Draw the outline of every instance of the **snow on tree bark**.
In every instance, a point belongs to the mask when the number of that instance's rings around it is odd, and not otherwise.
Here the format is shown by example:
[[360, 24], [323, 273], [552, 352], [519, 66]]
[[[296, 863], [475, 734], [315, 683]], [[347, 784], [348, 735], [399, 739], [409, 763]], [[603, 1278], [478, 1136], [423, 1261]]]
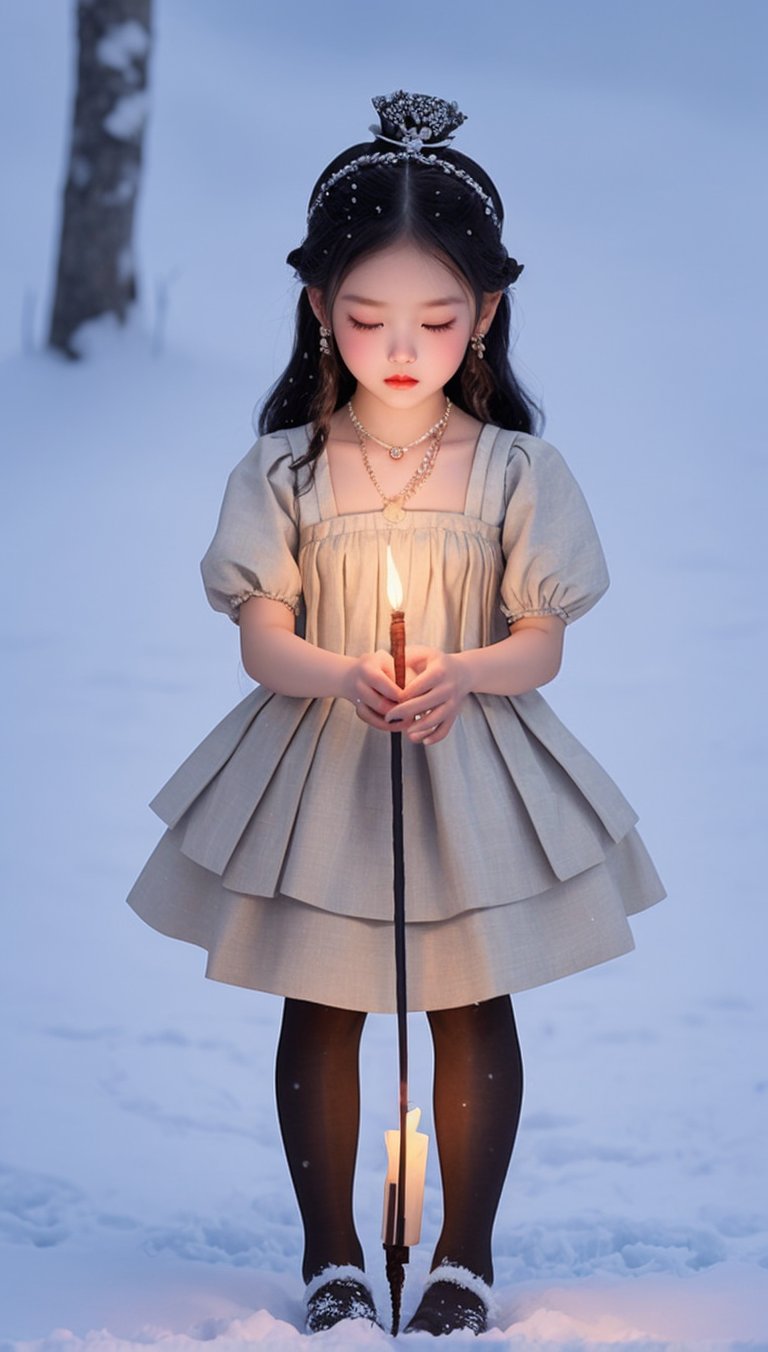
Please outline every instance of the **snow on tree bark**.
[[68, 172], [65, 186], [56, 285], [48, 345], [73, 358], [77, 357], [76, 330], [87, 320], [111, 313], [123, 323], [138, 293], [133, 251], [134, 216], [140, 180], [144, 131], [148, 108], [147, 69], [151, 40], [151, 0], [77, 0], [78, 51], [77, 82]]

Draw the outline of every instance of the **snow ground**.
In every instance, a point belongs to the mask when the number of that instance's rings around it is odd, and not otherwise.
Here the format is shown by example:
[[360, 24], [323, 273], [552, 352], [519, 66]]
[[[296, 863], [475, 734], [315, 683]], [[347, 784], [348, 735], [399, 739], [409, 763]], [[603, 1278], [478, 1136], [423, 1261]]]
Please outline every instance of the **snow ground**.
[[[198, 572], [229, 470], [249, 446], [251, 407], [282, 362], [293, 292], [275, 264], [299, 238], [303, 200], [325, 152], [308, 157], [254, 260], [255, 202], [246, 176], [216, 164], [217, 146], [263, 108], [288, 72], [278, 61], [255, 92], [236, 46], [253, 18], [232, 0], [228, 24], [197, 3], [161, 2], [142, 250], [154, 278], [184, 256], [161, 350], [151, 303], [127, 333], [95, 325], [88, 359], [74, 368], [39, 352], [40, 333], [18, 325], [20, 286], [44, 275], [66, 90], [60, 64], [68, 36], [62, 14], [36, 0], [10, 18], [3, 96], [21, 101], [32, 155], [13, 170], [23, 210], [3, 228], [2, 404], [7, 431], [1, 664], [13, 713], [4, 732], [7, 926], [0, 962], [6, 1009], [1, 1032], [7, 1103], [0, 1126], [0, 1335], [2, 1352], [111, 1352], [131, 1346], [301, 1348], [299, 1224], [278, 1139], [271, 1083], [279, 1001], [201, 979], [202, 954], [152, 933], [123, 902], [161, 827], [145, 804], [185, 755], [251, 685], [238, 663], [235, 628], [206, 608]], [[515, 998], [527, 1075], [523, 1122], [496, 1230], [497, 1325], [480, 1340], [501, 1348], [768, 1349], [768, 1196], [765, 1183], [768, 1017], [763, 859], [766, 746], [762, 714], [764, 457], [754, 405], [760, 187], [750, 174], [751, 122], [709, 120], [691, 95], [669, 111], [663, 141], [637, 138], [640, 91], [613, 98], [613, 121], [580, 169], [591, 187], [622, 167], [611, 135], [634, 131], [635, 175], [613, 206], [618, 243], [588, 237], [595, 200], [571, 190], [585, 267], [565, 305], [555, 178], [519, 210], [530, 279], [520, 354], [548, 397], [548, 435], [562, 448], [587, 492], [606, 546], [614, 585], [601, 605], [569, 633], [563, 671], [546, 696], [626, 790], [671, 895], [633, 924], [639, 947], [629, 957]], [[394, 1122], [395, 1054], [392, 1020], [372, 1015], [365, 1032], [357, 1215], [381, 1309], [386, 1297], [378, 1245], [385, 1128]], [[328, 158], [371, 92], [401, 84], [449, 89], [441, 53], [421, 80], [382, 55], [340, 100]], [[211, 134], [190, 146], [192, 66], [209, 41], [232, 77], [199, 87]], [[432, 1147], [422, 1244], [413, 1254], [404, 1308], [413, 1308], [440, 1220], [437, 1163]], [[412, 1093], [429, 1127], [430, 1056], [423, 1019], [412, 1018]], [[575, 143], [588, 147], [607, 93], [570, 91]], [[640, 235], [654, 274], [654, 304], [638, 314], [631, 264]], [[49, 73], [46, 126], [18, 72], [34, 51]], [[392, 1345], [387, 1335], [354, 1326], [312, 1339], [326, 1349]], [[740, 194], [737, 214], [706, 178], [714, 155]], [[649, 188], [669, 206], [667, 238], [647, 233]], [[701, 286], [703, 259], [728, 256], [728, 284]], [[456, 79], [457, 97], [481, 120], [483, 85]], [[545, 125], [533, 132], [527, 168], [556, 150]], [[274, 135], [279, 147], [306, 110], [288, 110]], [[588, 425], [581, 412], [585, 395], [602, 413]], [[478, 1344], [454, 1334], [452, 1348]]]

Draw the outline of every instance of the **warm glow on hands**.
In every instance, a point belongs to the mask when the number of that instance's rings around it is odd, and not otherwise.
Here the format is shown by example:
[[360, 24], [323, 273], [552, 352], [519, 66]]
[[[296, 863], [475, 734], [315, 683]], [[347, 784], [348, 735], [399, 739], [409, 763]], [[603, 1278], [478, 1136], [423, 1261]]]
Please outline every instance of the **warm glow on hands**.
[[406, 645], [406, 667], [415, 674], [404, 688], [400, 705], [387, 716], [387, 722], [394, 717], [403, 720], [399, 728], [413, 743], [431, 745], [444, 739], [451, 729], [470, 690], [466, 668], [457, 659], [457, 655], [422, 645]]
[[358, 715], [364, 721], [384, 731], [393, 731], [384, 721], [384, 715], [399, 704], [400, 691], [395, 682], [395, 674], [392, 654], [381, 648], [374, 653], [364, 654], [355, 659], [349, 658], [341, 695], [354, 704]]

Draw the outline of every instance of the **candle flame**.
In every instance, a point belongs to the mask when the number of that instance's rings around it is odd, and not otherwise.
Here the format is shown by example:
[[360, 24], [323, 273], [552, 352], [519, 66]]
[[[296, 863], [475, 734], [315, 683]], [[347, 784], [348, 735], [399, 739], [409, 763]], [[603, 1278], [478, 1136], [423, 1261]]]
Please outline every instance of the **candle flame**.
[[403, 601], [403, 590], [401, 580], [392, 555], [391, 546], [387, 544], [387, 594], [389, 603], [392, 610], [401, 610]]

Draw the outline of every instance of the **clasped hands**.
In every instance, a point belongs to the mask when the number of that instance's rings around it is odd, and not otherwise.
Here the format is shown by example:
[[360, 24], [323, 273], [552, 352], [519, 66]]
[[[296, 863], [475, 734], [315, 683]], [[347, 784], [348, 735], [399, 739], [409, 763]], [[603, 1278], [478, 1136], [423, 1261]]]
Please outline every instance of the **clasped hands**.
[[435, 744], [447, 736], [470, 690], [465, 667], [456, 654], [445, 653], [438, 649], [421, 645], [406, 645], [406, 685], [402, 690], [396, 685], [393, 656], [383, 649], [356, 659], [348, 674], [344, 694], [354, 704], [358, 717], [370, 726], [385, 732], [401, 732], [416, 744]]

